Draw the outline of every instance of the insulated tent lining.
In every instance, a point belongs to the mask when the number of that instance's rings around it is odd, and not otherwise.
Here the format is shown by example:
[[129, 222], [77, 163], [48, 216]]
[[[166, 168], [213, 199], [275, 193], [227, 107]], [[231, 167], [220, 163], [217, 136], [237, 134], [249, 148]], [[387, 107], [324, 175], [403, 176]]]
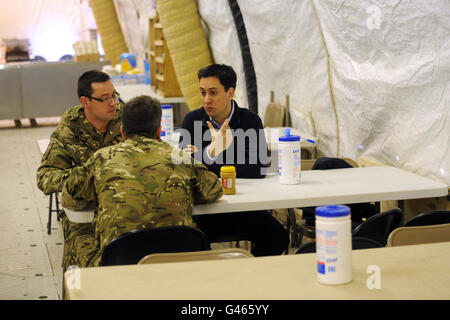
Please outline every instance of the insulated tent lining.
[[179, 85], [185, 99], [188, 107], [192, 110], [199, 108], [202, 104], [201, 97], [199, 93], [199, 87], [197, 75], [197, 71], [203, 67], [212, 64], [212, 60], [208, 43], [200, 22], [200, 17], [198, 13], [196, 4], [194, 0], [183, 0], [177, 1], [157, 0], [157, 8], [164, 34], [170, 53]]
[[97, 26], [101, 36], [102, 45], [105, 52], [105, 58], [110, 61], [113, 66], [120, 62], [120, 55], [123, 53], [128, 52], [128, 48], [125, 42], [119, 22], [114, 4], [112, 0], [90, 0], [90, 2]]

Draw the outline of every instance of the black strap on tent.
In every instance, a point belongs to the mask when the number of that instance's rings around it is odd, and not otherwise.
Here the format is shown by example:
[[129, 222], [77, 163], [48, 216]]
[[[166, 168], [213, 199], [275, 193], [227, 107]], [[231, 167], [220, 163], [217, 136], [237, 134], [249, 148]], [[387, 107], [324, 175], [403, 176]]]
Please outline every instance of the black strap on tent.
[[239, 5], [237, 0], [228, 0], [229, 5], [231, 9], [238, 36], [242, 54], [245, 77], [247, 90], [249, 109], [257, 113], [258, 113], [258, 108], [257, 87], [256, 76], [253, 63], [244, 22]]

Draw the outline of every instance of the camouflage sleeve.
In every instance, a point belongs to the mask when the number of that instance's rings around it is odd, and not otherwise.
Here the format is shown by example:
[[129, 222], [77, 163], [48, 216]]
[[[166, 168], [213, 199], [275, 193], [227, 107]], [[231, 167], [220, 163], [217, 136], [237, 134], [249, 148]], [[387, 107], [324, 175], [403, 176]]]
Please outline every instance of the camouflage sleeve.
[[63, 185], [61, 197], [61, 203], [64, 207], [75, 211], [91, 209], [96, 200], [94, 180], [95, 158], [91, 157], [84, 166], [79, 166], [72, 169], [70, 174], [64, 182]]
[[195, 174], [194, 177], [194, 185], [193, 190], [194, 204], [200, 204], [209, 203], [213, 202], [222, 197], [223, 191], [221, 183], [217, 176], [213, 172], [209, 171], [205, 165], [201, 164], [193, 164]]
[[72, 160], [69, 156], [68, 152], [65, 148], [63, 143], [52, 136], [50, 142], [42, 158], [41, 163], [37, 171], [37, 187], [45, 193], [43, 194], [49, 194], [53, 192], [61, 192], [64, 180], [68, 177], [73, 166]]

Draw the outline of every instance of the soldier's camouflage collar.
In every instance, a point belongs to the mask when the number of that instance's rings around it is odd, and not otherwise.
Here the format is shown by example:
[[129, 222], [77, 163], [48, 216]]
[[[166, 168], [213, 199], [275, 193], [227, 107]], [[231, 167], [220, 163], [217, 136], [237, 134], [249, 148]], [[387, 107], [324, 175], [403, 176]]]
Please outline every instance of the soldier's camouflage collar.
[[78, 105], [78, 106], [72, 108], [67, 111], [67, 119], [73, 121], [79, 119], [80, 117], [84, 117], [84, 108], [82, 105]]
[[126, 141], [134, 141], [134, 142], [146, 144], [151, 143], [159, 143], [160, 141], [156, 139], [147, 137], [146, 136], [135, 134], [137, 135], [132, 135], [132, 136], [126, 139]]
[[[81, 118], [85, 118], [84, 109], [83, 105], [79, 105], [77, 106], [72, 108], [67, 111], [67, 119], [73, 121], [77, 120]], [[117, 120], [120, 119], [121, 115], [121, 111], [123, 107], [123, 104], [119, 102], [116, 107], [116, 112], [113, 120]]]

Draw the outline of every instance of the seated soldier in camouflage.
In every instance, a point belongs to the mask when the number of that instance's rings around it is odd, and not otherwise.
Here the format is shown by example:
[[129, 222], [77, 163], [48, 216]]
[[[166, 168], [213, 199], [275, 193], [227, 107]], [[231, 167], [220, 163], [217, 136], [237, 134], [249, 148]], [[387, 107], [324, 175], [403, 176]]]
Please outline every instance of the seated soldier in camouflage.
[[[78, 94], [81, 105], [76, 106], [67, 110], [62, 117], [60, 123], [50, 137], [50, 142], [43, 156], [40, 166], [37, 170], [37, 186], [46, 194], [62, 191], [63, 183], [73, 169], [84, 164], [93, 153], [99, 149], [123, 141], [120, 131], [120, 116], [121, 106], [118, 102], [119, 95], [107, 74], [96, 70], [91, 70], [82, 74], [78, 80]], [[63, 212], [61, 218], [64, 236], [65, 240], [71, 235], [79, 235], [92, 233], [92, 228], [90, 224], [78, 224], [69, 222], [66, 216]], [[64, 254], [63, 267], [67, 267], [66, 254]], [[68, 250], [65, 243], [64, 252]]]
[[95, 203], [97, 210], [93, 223], [95, 233], [67, 239], [74, 251], [69, 253], [71, 264], [80, 267], [98, 266], [104, 249], [113, 239], [131, 230], [179, 225], [194, 225], [192, 218], [193, 203], [210, 203], [221, 197], [223, 193], [220, 180], [201, 163], [195, 163], [189, 154], [160, 140], [161, 128], [160, 124], [162, 112], [159, 102], [147, 96], [139, 96], [129, 101], [122, 110], [122, 134], [125, 141], [116, 145], [104, 148], [96, 152], [83, 167], [74, 168], [64, 183], [62, 194], [62, 205], [72, 210], [83, 210]]

